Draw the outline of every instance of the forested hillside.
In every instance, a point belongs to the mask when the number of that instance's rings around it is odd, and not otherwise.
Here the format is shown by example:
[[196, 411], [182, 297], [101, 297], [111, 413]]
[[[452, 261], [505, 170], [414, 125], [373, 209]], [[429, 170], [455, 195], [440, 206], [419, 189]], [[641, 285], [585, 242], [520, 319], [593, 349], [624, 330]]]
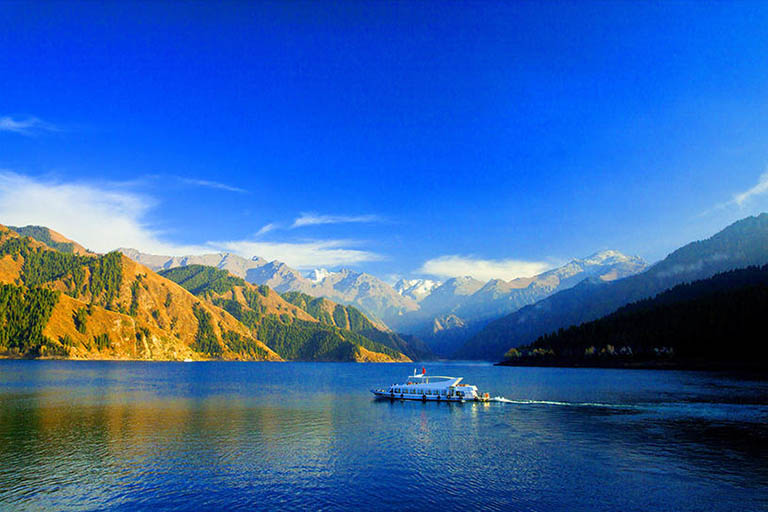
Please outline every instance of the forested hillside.
[[299, 292], [286, 292], [281, 295], [286, 301], [299, 307], [323, 324], [331, 325], [360, 334], [371, 340], [382, 344], [404, 354], [414, 360], [430, 360], [436, 357], [424, 342], [415, 337], [400, 335], [389, 330], [379, 324], [375, 324], [359, 310], [352, 306], [338, 304], [322, 297], [315, 297]]
[[[0, 283], [3, 283], [0, 301], [0, 355], [15, 357], [62, 357], [92, 359], [196, 359], [206, 358], [280, 360], [279, 356], [260, 341], [230, 314], [193, 296], [181, 287], [118, 253], [102, 255], [85, 255], [73, 244], [67, 252], [58, 251], [31, 237], [24, 237], [0, 225]], [[45, 239], [45, 231], [37, 231], [38, 238]]]
[[764, 334], [765, 313], [768, 309], [768, 265], [721, 273], [711, 278], [677, 286], [653, 298], [630, 304], [603, 318], [539, 337], [532, 345], [508, 351], [509, 363], [548, 362], [590, 364], [633, 363], [652, 362], [668, 364], [719, 366], [739, 365], [768, 367], [768, 343]]
[[[374, 361], [407, 360], [396, 347], [375, 341], [355, 329], [375, 328], [367, 318], [354, 308], [347, 309], [330, 301], [322, 308], [315, 304], [309, 308], [317, 317], [304, 309], [306, 303], [293, 297], [299, 304], [292, 304], [265, 285], [256, 286], [221, 269], [199, 265], [190, 265], [161, 271], [161, 275], [177, 283], [206, 301], [227, 311], [249, 328], [272, 349], [285, 359], [336, 361]], [[328, 308], [339, 312], [334, 315], [319, 314]]]
[[594, 320], [611, 313], [626, 304], [650, 297], [682, 283], [708, 278], [718, 273], [754, 265], [768, 264], [768, 213], [757, 216], [745, 218], [732, 224], [708, 239], [690, 243], [673, 252], [643, 273], [608, 283], [586, 280], [570, 289], [559, 292], [545, 299], [491, 323], [483, 330], [465, 344], [455, 356], [473, 359], [499, 359], [508, 348], [530, 344], [540, 336], [556, 330]]

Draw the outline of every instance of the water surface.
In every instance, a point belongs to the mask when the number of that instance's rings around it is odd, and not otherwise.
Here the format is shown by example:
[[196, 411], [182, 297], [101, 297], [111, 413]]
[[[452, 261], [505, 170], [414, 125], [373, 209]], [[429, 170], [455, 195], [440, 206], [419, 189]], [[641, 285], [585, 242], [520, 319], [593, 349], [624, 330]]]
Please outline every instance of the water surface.
[[428, 373], [461, 376], [493, 395], [504, 395], [514, 403], [460, 404], [376, 401], [367, 390], [402, 381], [414, 365], [305, 363], [160, 363], [43, 361], [0, 361], [0, 510], [134, 510], [293, 509], [330, 510], [360, 508], [367, 510], [638, 510], [767, 510], [768, 502], [768, 383], [747, 377], [715, 373], [629, 370], [517, 368], [468, 363], [427, 364]]

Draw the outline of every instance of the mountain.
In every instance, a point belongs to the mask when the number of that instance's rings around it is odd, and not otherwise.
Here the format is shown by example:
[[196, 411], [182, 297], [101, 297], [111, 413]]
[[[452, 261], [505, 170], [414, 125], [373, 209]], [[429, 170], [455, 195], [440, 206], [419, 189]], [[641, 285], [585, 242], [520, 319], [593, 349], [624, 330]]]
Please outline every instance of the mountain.
[[93, 254], [78, 243], [71, 240], [65, 237], [59, 233], [49, 228], [40, 226], [29, 225], [22, 227], [6, 226], [10, 229], [18, 234], [22, 237], [30, 237], [41, 242], [47, 246], [61, 252], [82, 255]]
[[645, 269], [648, 265], [642, 258], [624, 255], [617, 251], [610, 250], [596, 253], [584, 259], [575, 259], [564, 265], [530, 278], [521, 278], [510, 281], [492, 280], [487, 283], [470, 297], [455, 311], [457, 315], [477, 321], [496, 318], [533, 303], [555, 292], [569, 288], [587, 278], [593, 278], [601, 282], [607, 282], [633, 275]]
[[[116, 252], [103, 255], [84, 253], [77, 245], [44, 228], [22, 231], [35, 236], [23, 236], [0, 225], [0, 334], [0, 354], [13, 357], [34, 357], [47, 356], [86, 359], [140, 359], [167, 360], [220, 358], [225, 359], [280, 360], [278, 355], [254, 336], [249, 330], [228, 313], [197, 298], [176, 284], [159, 276], [147, 268]], [[67, 245], [62, 253], [35, 238]]]
[[292, 292], [300, 292], [316, 297], [325, 297], [335, 302], [352, 305], [359, 308], [372, 317], [388, 324], [390, 319], [395, 318], [409, 311], [417, 310], [418, 306], [414, 300], [400, 295], [390, 285], [371, 275], [346, 269], [336, 272], [332, 272], [322, 269], [313, 272], [309, 277], [305, 277], [298, 271], [279, 261], [268, 262], [258, 257], [250, 259], [227, 253], [210, 254], [201, 256], [186, 256], [182, 257], [160, 256], [141, 253], [133, 249], [121, 248], [122, 253], [156, 270], [168, 269], [193, 264], [200, 264], [226, 270], [252, 284], [269, 286], [279, 293]]
[[294, 304], [288, 301], [266, 285], [254, 285], [222, 269], [199, 265], [189, 265], [160, 271], [160, 275], [175, 282], [213, 306], [222, 308], [254, 332], [260, 340], [285, 359], [316, 361], [370, 361], [375, 362], [410, 361], [399, 352], [401, 347], [375, 326], [359, 311], [351, 307], [345, 307], [323, 299], [316, 299], [321, 303], [301, 301], [297, 295], [292, 297]]
[[268, 264], [266, 260], [256, 257], [251, 260], [227, 253], [218, 253], [202, 255], [194, 255], [177, 257], [153, 255], [140, 252], [134, 249], [126, 248], [121, 248], [117, 250], [131, 259], [156, 271], [191, 265], [199, 265], [215, 267], [227, 271], [244, 279], [250, 270], [256, 269]]
[[420, 301], [430, 294], [433, 290], [441, 285], [442, 282], [425, 279], [414, 279], [410, 280], [404, 279], [400, 279], [393, 287], [396, 292], [401, 295], [412, 299], [418, 302]]
[[532, 277], [514, 279], [509, 281], [494, 279], [484, 283], [470, 277], [452, 278], [438, 286], [420, 300], [418, 311], [408, 313], [392, 320], [392, 327], [402, 332], [412, 332], [424, 338], [435, 352], [447, 357], [455, 352], [470, 338], [477, 333], [489, 322], [542, 299], [556, 292], [573, 286], [581, 280], [589, 277], [606, 282], [634, 274], [646, 268], [645, 261], [637, 257], [626, 256], [617, 251], [603, 251], [582, 259], [575, 259], [562, 266]]
[[717, 274], [713, 277], [676, 286], [652, 298], [629, 304], [602, 318], [540, 337], [529, 347], [510, 350], [507, 364], [543, 364], [597, 366], [632, 366], [645, 365], [675, 367], [718, 367], [743, 366], [768, 368], [768, 346], [764, 341], [764, 316], [768, 306], [768, 265], [761, 267], [750, 267]]
[[558, 329], [597, 319], [614, 311], [625, 304], [647, 298], [681, 283], [710, 277], [720, 272], [768, 263], [768, 214], [764, 213], [756, 217], [749, 217], [735, 223], [708, 239], [691, 243], [675, 251], [643, 273], [609, 282], [594, 277], [583, 281], [571, 288], [554, 294], [549, 297], [490, 323], [479, 333], [471, 339], [456, 353], [456, 357], [472, 359], [500, 359], [507, 349], [528, 344], [540, 336]]
[[[302, 309], [290, 304], [267, 286], [254, 286], [222, 269], [190, 265], [170, 270], [180, 285], [117, 252], [101, 255], [89, 253], [77, 244], [46, 228], [29, 226], [18, 230], [29, 235], [23, 237], [8, 228], [0, 227], [0, 295], [0, 355], [15, 357], [63, 357], [89, 359], [212, 359], [278, 360], [287, 359], [348, 361], [409, 361], [400, 352], [356, 333], [323, 325]], [[46, 244], [53, 243], [60, 251]]]
[[415, 337], [405, 337], [391, 331], [384, 326], [373, 322], [362, 313], [354, 307], [337, 304], [323, 297], [315, 297], [299, 292], [286, 292], [282, 296], [286, 301], [297, 306], [322, 323], [351, 331], [362, 335], [371, 340], [382, 344], [404, 354], [413, 360], [431, 360], [435, 358], [429, 347]]
[[131, 249], [120, 249], [124, 254], [154, 269], [161, 270], [197, 264], [214, 267], [228, 271], [252, 284], [267, 285], [278, 293], [297, 292], [316, 297], [323, 297], [340, 304], [353, 306], [361, 310], [373, 323], [390, 328], [399, 333], [409, 333], [416, 344], [422, 339], [430, 349], [426, 351], [407, 349], [404, 345], [390, 344], [405, 349], [405, 353], [420, 358], [428, 357], [430, 351], [445, 357], [451, 355], [468, 339], [477, 333], [489, 322], [578, 282], [588, 276], [606, 281], [626, 276], [645, 268], [645, 262], [638, 258], [628, 257], [614, 251], [605, 251], [583, 259], [574, 260], [563, 266], [533, 277], [506, 281], [497, 279], [484, 283], [470, 277], [451, 278], [442, 283], [427, 280], [399, 281], [396, 289], [374, 276], [346, 269], [338, 271], [315, 269], [306, 276], [282, 262], [265, 260], [257, 257], [249, 259], [226, 253], [178, 257], [148, 255]]

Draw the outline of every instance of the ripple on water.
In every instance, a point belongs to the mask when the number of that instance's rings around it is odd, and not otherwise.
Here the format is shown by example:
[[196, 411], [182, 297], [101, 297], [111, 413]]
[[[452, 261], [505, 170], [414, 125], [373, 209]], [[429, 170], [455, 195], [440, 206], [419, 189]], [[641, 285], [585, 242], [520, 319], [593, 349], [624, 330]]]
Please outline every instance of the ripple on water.
[[260, 509], [471, 510], [697, 510], [705, 502], [711, 510], [765, 509], [768, 470], [762, 460], [768, 446], [764, 426], [768, 419], [768, 406], [754, 390], [763, 385], [719, 376], [682, 374], [678, 372], [636, 372], [627, 380], [621, 372], [558, 371], [448, 365], [440, 373], [457, 374], [509, 398], [510, 402], [451, 404], [373, 401], [366, 389], [395, 380], [403, 368], [396, 365], [229, 365], [213, 363], [191, 369], [173, 364], [82, 363], [75, 372], [69, 362], [37, 364], [33, 362], [0, 362], [0, 508], [73, 510], [109, 508], [119, 510]]

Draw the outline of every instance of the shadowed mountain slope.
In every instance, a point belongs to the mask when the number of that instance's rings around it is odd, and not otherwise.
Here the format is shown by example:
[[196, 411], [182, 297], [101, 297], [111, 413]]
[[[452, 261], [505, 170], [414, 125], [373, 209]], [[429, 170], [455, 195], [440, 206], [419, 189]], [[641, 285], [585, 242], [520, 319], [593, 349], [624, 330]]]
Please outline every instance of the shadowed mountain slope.
[[455, 355], [460, 358], [475, 359], [500, 359], [507, 349], [531, 343], [540, 336], [558, 329], [597, 319], [614, 311], [625, 304], [647, 298], [681, 283], [710, 277], [717, 273], [753, 265], [762, 265], [768, 263], [768, 214], [764, 213], [758, 216], [746, 218], [735, 223], [708, 239], [691, 243], [675, 251], [643, 273], [608, 283], [593, 279], [585, 280], [572, 288], [560, 292], [493, 322], [466, 343]]
[[649, 363], [668, 366], [709, 367], [743, 366], [768, 368], [768, 348], [763, 331], [765, 312], [768, 308], [768, 265], [761, 267], [750, 267], [718, 274], [710, 278], [679, 285], [654, 297], [621, 307], [615, 312], [602, 318], [540, 337], [531, 346], [517, 350], [511, 350], [509, 364], [517, 363], [599, 365], [619, 364], [627, 365]]

